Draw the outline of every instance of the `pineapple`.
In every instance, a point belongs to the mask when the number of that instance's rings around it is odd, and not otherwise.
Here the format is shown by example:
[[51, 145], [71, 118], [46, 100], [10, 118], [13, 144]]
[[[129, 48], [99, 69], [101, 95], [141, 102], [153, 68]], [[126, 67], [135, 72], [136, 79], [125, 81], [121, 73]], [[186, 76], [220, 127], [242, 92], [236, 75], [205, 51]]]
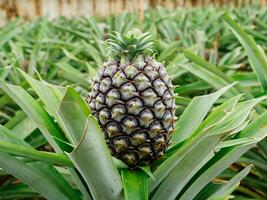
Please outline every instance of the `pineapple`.
[[109, 45], [109, 51], [112, 59], [106, 63], [103, 64], [93, 82], [92, 89], [88, 97], [88, 101], [93, 113], [96, 117], [103, 131], [106, 142], [110, 150], [112, 155], [121, 160], [130, 166], [143, 165], [147, 165], [159, 158], [163, 155], [169, 143], [174, 128], [175, 108], [175, 100], [172, 83], [170, 78], [167, 74], [163, 64], [156, 61], [154, 57], [148, 54], [153, 52], [152, 47], [153, 44], [151, 35], [147, 33], [142, 34], [136, 30], [124, 35], [115, 32], [107, 42]]

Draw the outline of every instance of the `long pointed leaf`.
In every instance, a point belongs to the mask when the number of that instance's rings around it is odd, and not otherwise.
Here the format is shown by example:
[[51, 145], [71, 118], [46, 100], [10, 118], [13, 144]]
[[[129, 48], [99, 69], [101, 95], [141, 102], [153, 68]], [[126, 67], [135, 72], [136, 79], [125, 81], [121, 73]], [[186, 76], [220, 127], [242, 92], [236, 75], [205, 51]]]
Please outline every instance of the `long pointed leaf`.
[[241, 26], [236, 23], [232, 18], [225, 13], [222, 16], [223, 20], [227, 23], [237, 38], [244, 48], [249, 58], [249, 61], [253, 69], [256, 73], [259, 81], [261, 84], [262, 89], [266, 92], [267, 90], [267, 60], [265, 56], [263, 51], [259, 45], [258, 47], [252, 36], [251, 36], [244, 31]]
[[75, 150], [69, 154], [69, 157], [82, 175], [87, 184], [94, 199], [111, 199], [118, 200], [122, 198], [122, 187], [120, 177], [118, 171], [115, 166], [112, 159], [103, 137], [100, 129], [94, 117], [90, 116], [89, 115], [88, 119], [85, 132], [83, 137], [79, 144]]
[[[89, 188], [94, 199], [122, 199], [122, 186], [119, 174], [116, 168], [106, 144], [99, 126], [95, 118], [90, 115], [90, 111], [85, 102], [75, 90], [71, 88], [68, 88], [64, 97], [61, 103], [59, 112], [63, 122], [68, 126], [71, 134], [77, 134], [75, 141], [75, 149], [71, 153], [67, 154], [83, 177]], [[75, 120], [72, 120], [74, 116]], [[82, 130], [82, 133], [78, 133]]]
[[[172, 138], [172, 142], [175, 144], [180, 142], [190, 137], [190, 136], [200, 124], [203, 120], [209, 111], [216, 100], [234, 85], [232, 83], [231, 85], [224, 87], [218, 91], [214, 93], [207, 95], [202, 96], [193, 98], [193, 99], [190, 103], [186, 108], [176, 125], [176, 129], [174, 134]], [[195, 113], [193, 122], [192, 124], [192, 119], [191, 117], [192, 113]]]
[[47, 112], [28, 94], [25, 90], [18, 86], [9, 85], [5, 83], [2, 81], [0, 81], [0, 87], [19, 105], [24, 111], [27, 115], [33, 119], [46, 138], [53, 147], [58, 152], [63, 152], [61, 151], [66, 150], [70, 151], [71, 147], [67, 145], [63, 142], [61, 141], [66, 141], [64, 134]]

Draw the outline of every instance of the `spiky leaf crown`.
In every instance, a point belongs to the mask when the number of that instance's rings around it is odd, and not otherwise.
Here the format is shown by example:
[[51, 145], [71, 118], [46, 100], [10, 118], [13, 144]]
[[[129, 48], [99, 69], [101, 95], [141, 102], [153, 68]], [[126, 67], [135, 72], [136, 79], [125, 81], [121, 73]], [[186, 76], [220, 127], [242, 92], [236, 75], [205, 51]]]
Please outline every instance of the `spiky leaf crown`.
[[134, 59], [140, 55], [146, 55], [153, 52], [153, 45], [152, 36], [148, 32], [144, 33], [138, 30], [133, 30], [124, 35], [117, 32], [112, 32], [114, 33], [110, 34], [110, 39], [107, 40], [108, 45], [109, 45], [108, 49], [110, 56], [114, 58], [115, 59], [120, 60], [125, 59], [130, 61]]

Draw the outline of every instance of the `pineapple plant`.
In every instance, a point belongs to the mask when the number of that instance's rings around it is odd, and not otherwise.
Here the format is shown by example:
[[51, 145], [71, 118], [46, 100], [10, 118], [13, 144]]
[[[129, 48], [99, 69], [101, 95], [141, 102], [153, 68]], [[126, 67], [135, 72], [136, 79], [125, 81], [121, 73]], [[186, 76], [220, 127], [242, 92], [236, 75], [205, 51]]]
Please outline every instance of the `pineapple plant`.
[[[19, 136], [13, 134], [12, 130], [0, 125], [0, 166], [5, 171], [21, 180], [19, 187], [36, 196], [40, 195], [48, 199], [120, 199], [124, 200], [139, 199], [151, 199], [155, 200], [168, 199], [228, 199], [232, 191], [238, 187], [239, 183], [249, 172], [252, 166], [248, 166], [234, 176], [228, 182], [222, 178], [212, 181], [222, 172], [266, 135], [267, 113], [258, 116], [251, 121], [252, 108], [265, 99], [264, 97], [239, 102], [240, 96], [230, 98], [209, 113], [212, 106], [221, 96], [229, 92], [233, 85], [229, 85], [211, 94], [193, 98], [177, 122], [172, 138], [172, 144], [167, 150], [163, 157], [147, 166], [129, 167], [112, 156], [109, 150], [98, 122], [85, 101], [73, 87], [61, 87], [50, 84], [42, 80], [36, 80], [21, 70], [20, 72], [31, 88], [29, 92], [19, 86], [12, 85], [0, 80], [0, 87], [7, 94], [19, 105], [28, 117], [34, 121], [45, 138], [53, 148], [55, 152], [49, 152], [37, 150]], [[8, 188], [15, 188], [12, 184], [6, 186], [3, 192]]]
[[147, 165], [163, 156], [164, 153], [169, 144], [174, 127], [175, 109], [175, 98], [170, 76], [167, 73], [162, 63], [157, 62], [153, 56], [147, 54], [153, 52], [153, 47], [152, 36], [148, 33], [141, 34], [138, 30], [134, 30], [125, 35], [114, 33], [108, 41], [109, 49], [112, 59], [103, 65], [100, 69], [92, 84], [92, 90], [88, 98], [88, 102], [102, 129], [107, 143], [113, 156], [121, 160], [130, 166], [143, 165]]
[[[0, 142], [0, 199], [29, 198], [44, 197], [48, 199], [181, 199], [228, 199], [232, 197], [231, 193], [236, 190], [241, 194], [260, 199], [265, 199], [266, 187], [263, 183], [265, 175], [266, 140], [258, 143], [258, 148], [248, 151], [266, 135], [267, 115], [265, 111], [266, 104], [263, 98], [254, 98], [262, 95], [259, 82], [264, 86], [264, 76], [259, 76], [261, 81], [257, 82], [257, 78], [251, 70], [242, 72], [248, 80], [244, 80], [239, 74], [235, 74], [235, 63], [247, 63], [245, 58], [246, 52], [240, 51], [238, 42], [217, 18], [217, 8], [193, 9], [187, 16], [188, 10], [177, 9], [174, 16], [166, 9], [162, 8], [156, 11], [148, 11], [146, 15], [155, 14], [143, 23], [139, 23], [135, 14], [130, 13], [101, 20], [102, 24], [96, 18], [58, 19], [52, 22], [42, 19], [22, 28], [21, 21], [16, 21], [0, 31], [7, 36], [2, 38], [0, 54], [3, 58], [0, 71], [0, 105], [1, 109]], [[98, 86], [93, 90], [98, 81], [104, 68], [109, 71], [108, 64], [125, 63], [117, 66], [118, 70], [128, 65], [156, 60], [164, 64], [173, 82], [176, 104], [180, 107], [176, 111], [177, 119], [169, 141], [163, 142], [165, 154], [159, 160], [154, 154], [142, 160], [143, 152], [136, 148], [132, 134], [123, 133], [127, 138], [127, 144], [123, 148], [129, 148], [138, 154], [138, 161], [123, 158], [118, 152], [121, 146], [107, 136], [105, 117], [111, 121], [122, 122], [116, 115], [109, 118], [108, 111], [104, 113], [90, 105], [81, 97], [80, 93], [88, 93], [88, 88], [92, 88], [90, 95], [86, 99], [89, 103], [98, 100], [93, 93], [102, 92]], [[108, 32], [116, 31], [124, 33], [121, 37], [131, 28], [136, 27], [151, 32], [155, 37], [157, 55], [153, 56], [150, 43], [135, 55], [120, 45], [112, 46], [119, 43], [120, 35], [115, 33], [110, 42], [112, 59], [100, 69], [91, 87], [90, 79], [106, 57], [102, 43]], [[216, 60], [216, 50], [221, 54], [220, 67], [213, 66], [194, 54], [197, 48], [199, 55], [206, 55], [203, 51], [208, 46], [193, 47], [188, 51], [177, 53], [177, 49], [205, 42], [197, 38], [204, 33], [196, 30], [200, 27], [206, 32], [207, 44], [212, 42], [218, 31], [222, 34], [219, 50], [215, 47], [209, 53], [210, 62], [214, 64]], [[255, 10], [244, 9], [230, 12], [238, 12], [245, 26], [252, 23]], [[251, 32], [258, 43], [264, 47], [264, 25], [257, 21], [257, 32]], [[247, 49], [254, 43], [235, 25], [231, 23], [234, 29], [239, 31], [239, 38]], [[258, 69], [264, 66], [264, 58], [258, 57], [260, 61], [255, 65]], [[47, 144], [53, 148], [52, 152], [43, 151], [42, 145]], [[34, 74], [38, 70], [43, 80], [36, 80]], [[252, 62], [257, 61], [257, 57], [248, 50]], [[229, 79], [230, 74], [239, 83], [233, 84], [233, 80]], [[203, 17], [203, 13], [210, 15], [210, 21]], [[150, 146], [155, 146], [155, 140], [149, 140]], [[239, 160], [242, 164], [229, 166]], [[126, 100], [120, 97], [120, 103], [125, 104]], [[146, 129], [147, 134], [153, 134], [152, 130]], [[143, 37], [134, 33], [131, 37]], [[254, 44], [254, 52], [260, 55]], [[122, 40], [128, 41], [131, 34]], [[254, 163], [254, 167], [243, 163]], [[245, 156], [238, 160], [246, 151]], [[115, 158], [121, 159], [126, 165]], [[151, 40], [148, 34], [144, 36]], [[250, 172], [252, 176], [245, 177]], [[243, 178], [243, 183], [238, 185]]]

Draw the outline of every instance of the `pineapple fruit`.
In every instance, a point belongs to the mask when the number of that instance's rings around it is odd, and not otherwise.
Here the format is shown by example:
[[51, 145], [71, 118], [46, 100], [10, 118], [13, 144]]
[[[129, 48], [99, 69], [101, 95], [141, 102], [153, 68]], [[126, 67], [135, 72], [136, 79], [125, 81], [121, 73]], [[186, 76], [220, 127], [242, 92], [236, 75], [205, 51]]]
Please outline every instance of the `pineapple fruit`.
[[151, 35], [147, 33], [142, 34], [137, 31], [132, 31], [125, 35], [114, 33], [107, 42], [109, 45], [109, 51], [112, 59], [106, 63], [103, 64], [93, 82], [91, 91], [88, 97], [88, 102], [94, 115], [95, 115], [103, 131], [106, 142], [110, 150], [112, 155], [121, 160], [131, 167], [138, 165], [147, 165], [161, 157], [164, 153], [169, 143], [174, 128], [175, 110], [175, 100], [172, 83], [170, 78], [167, 74], [163, 64], [156, 61], [154, 57], [149, 55], [154, 51], [151, 49], [153, 44]]

